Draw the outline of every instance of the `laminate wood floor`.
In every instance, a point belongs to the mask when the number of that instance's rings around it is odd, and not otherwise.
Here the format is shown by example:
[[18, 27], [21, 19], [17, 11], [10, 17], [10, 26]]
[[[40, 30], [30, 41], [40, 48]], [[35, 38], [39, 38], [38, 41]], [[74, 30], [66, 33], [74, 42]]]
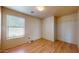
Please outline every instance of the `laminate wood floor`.
[[72, 44], [66, 43], [62, 41], [57, 40], [53, 42], [48, 40], [43, 39], [39, 39], [39, 40], [34, 41], [31, 43], [27, 43], [13, 48], [5, 50], [5, 52], [10, 53], [77, 53], [78, 51], [78, 49], [76, 45]]
[[61, 53], [78, 53], [78, 49], [77, 45], [67, 43], [62, 41], [56, 40], [54, 43], [55, 52], [54, 50], [55, 54], [56, 52]]

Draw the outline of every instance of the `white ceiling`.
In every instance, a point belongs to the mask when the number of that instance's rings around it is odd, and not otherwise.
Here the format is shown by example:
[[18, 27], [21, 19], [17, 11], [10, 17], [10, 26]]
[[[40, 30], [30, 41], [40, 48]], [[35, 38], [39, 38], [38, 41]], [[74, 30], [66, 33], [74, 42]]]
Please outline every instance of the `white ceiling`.
[[[10, 9], [18, 11], [29, 15], [38, 17], [42, 18], [50, 16], [60, 16], [73, 13], [76, 12], [77, 12], [77, 10], [79, 7], [73, 6], [45, 6], [45, 10], [43, 11], [39, 11], [34, 7], [36, 6], [4, 6]], [[31, 11], [34, 11], [34, 13], [31, 13]]]

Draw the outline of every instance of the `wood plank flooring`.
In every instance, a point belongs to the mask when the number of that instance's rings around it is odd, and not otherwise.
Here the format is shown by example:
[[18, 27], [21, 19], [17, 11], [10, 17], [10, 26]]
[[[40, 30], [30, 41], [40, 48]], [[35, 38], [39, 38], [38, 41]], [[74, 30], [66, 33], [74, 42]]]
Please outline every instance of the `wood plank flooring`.
[[54, 44], [55, 52], [64, 53], [78, 53], [78, 49], [76, 45], [67, 43], [62, 41], [58, 41], [58, 40], [54, 42]]
[[43, 39], [39, 39], [39, 40], [34, 41], [31, 43], [27, 43], [20, 46], [17, 46], [17, 47], [5, 50], [5, 52], [10, 53], [77, 53], [78, 51], [78, 49], [76, 45], [67, 43], [57, 40], [54, 42], [47, 40]]

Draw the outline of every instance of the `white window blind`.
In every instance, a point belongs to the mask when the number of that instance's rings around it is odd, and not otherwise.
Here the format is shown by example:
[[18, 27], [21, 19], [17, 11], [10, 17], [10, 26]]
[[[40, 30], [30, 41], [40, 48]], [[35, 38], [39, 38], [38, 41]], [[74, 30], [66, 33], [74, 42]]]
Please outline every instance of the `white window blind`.
[[7, 29], [8, 27], [7, 32], [8, 35], [7, 35], [9, 39], [17, 38], [24, 37], [25, 33], [25, 19], [21, 17], [14, 16], [10, 15], [7, 15]]

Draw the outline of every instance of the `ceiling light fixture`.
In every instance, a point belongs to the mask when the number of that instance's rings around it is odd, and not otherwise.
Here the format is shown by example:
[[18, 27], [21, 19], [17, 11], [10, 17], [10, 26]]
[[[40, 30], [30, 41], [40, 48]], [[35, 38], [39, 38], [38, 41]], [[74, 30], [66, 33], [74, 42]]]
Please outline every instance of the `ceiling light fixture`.
[[43, 6], [37, 6], [36, 9], [40, 11], [42, 11], [46, 8]]

